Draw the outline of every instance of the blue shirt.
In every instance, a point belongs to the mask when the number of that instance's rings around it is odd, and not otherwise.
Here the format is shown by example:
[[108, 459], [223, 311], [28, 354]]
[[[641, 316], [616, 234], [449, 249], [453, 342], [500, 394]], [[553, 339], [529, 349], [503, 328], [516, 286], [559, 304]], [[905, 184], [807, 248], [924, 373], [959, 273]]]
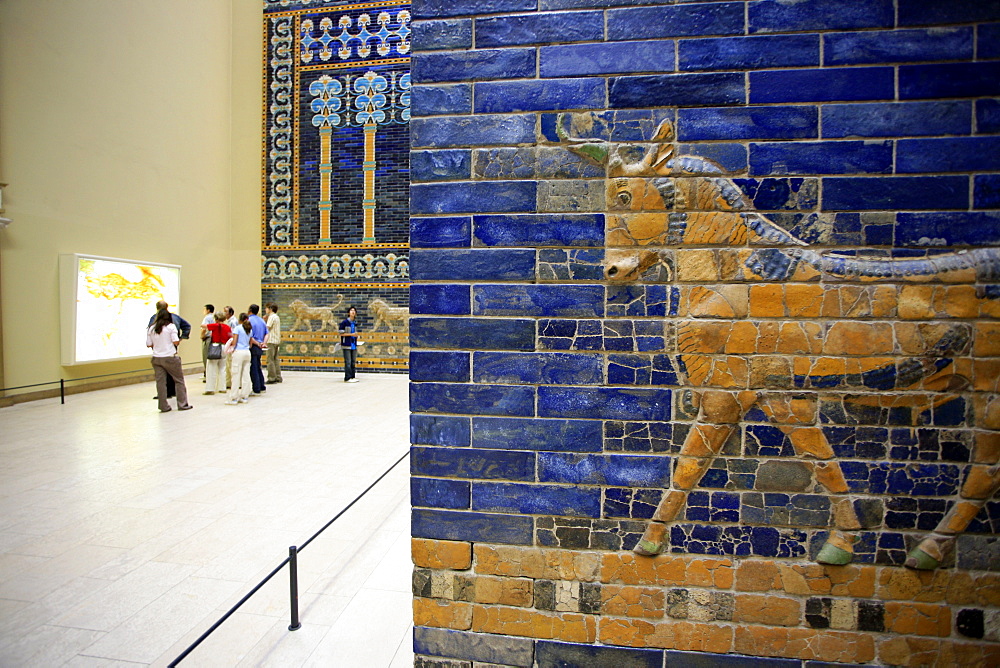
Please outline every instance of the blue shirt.
[[244, 326], [240, 325], [234, 331], [237, 336], [236, 350], [248, 350], [250, 347], [250, 342], [251, 334], [245, 331]]
[[[356, 333], [356, 324], [348, 318], [342, 321], [339, 326], [339, 330], [341, 334], [349, 333], [352, 334]], [[342, 336], [341, 341], [342, 347], [350, 349], [357, 349], [357, 337], [350, 337]]]
[[251, 325], [251, 335], [256, 341], [262, 345], [267, 334], [268, 330], [265, 321], [257, 315], [249, 315], [249, 321]]

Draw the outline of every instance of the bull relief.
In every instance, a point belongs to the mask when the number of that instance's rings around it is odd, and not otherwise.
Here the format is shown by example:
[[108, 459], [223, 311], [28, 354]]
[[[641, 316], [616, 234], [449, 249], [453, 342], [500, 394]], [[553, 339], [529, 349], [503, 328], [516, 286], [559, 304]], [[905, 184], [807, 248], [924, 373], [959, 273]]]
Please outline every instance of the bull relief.
[[[867, 513], [865, 494], [891, 494], [893, 477], [914, 479], [910, 494], [945, 497], [937, 525], [910, 548], [904, 563], [912, 569], [933, 569], [946, 562], [955, 543], [1000, 486], [1000, 287], [1000, 249], [984, 248], [946, 252], [848, 248], [810, 243], [756, 210], [750, 198], [718, 164], [700, 156], [678, 154], [671, 121], [663, 120], [645, 145], [593, 140], [603, 119], [597, 114], [564, 114], [557, 118], [557, 134], [573, 153], [604, 169], [606, 192], [605, 280], [611, 285], [666, 285], [669, 307], [665, 325], [675, 333], [675, 346], [668, 349], [683, 400], [674, 407], [674, 418], [693, 420], [675, 459], [672, 478], [634, 551], [643, 556], [670, 550], [672, 526], [684, 519], [690, 496], [721, 453], [736, 458], [768, 448], [808, 481], [798, 489], [829, 495], [831, 528], [815, 559], [822, 564], [851, 563], [862, 530], [879, 531], [885, 518]], [[863, 475], [857, 462], [842, 461], [848, 431], [858, 443], [858, 424], [879, 424], [886, 440], [872, 468], [885, 484], [877, 491], [873, 473]], [[911, 435], [922, 424], [951, 424], [958, 436], [947, 467], [936, 461], [947, 448], [895, 441], [894, 428]], [[751, 439], [749, 421], [781, 432], [767, 444]], [[920, 478], [919, 468], [934, 466], [940, 475]]]

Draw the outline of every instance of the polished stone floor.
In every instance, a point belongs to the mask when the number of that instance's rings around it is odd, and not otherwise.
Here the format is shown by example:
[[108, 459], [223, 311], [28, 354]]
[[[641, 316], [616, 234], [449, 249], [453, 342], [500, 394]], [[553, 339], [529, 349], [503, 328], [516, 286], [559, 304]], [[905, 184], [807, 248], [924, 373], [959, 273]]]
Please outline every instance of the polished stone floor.
[[[66, 405], [50, 399], [0, 409], [0, 666], [166, 666], [287, 556], [289, 546], [302, 544], [408, 451], [407, 380], [403, 375], [363, 374], [358, 384], [344, 384], [337, 373], [285, 372], [285, 380], [245, 405], [223, 406], [225, 396], [202, 396], [200, 377], [188, 376], [194, 411], [158, 413], [151, 382], [67, 397]], [[300, 630], [289, 632], [289, 587], [287, 566], [179, 665], [184, 666], [412, 666], [409, 531], [408, 459], [404, 460], [299, 555]]]

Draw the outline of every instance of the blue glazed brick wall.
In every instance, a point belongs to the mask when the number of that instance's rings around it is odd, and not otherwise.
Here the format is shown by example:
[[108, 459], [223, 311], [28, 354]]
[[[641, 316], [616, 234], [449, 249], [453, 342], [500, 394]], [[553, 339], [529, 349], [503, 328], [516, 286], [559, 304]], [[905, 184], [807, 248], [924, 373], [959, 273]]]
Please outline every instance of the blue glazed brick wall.
[[[1000, 501], [985, 501], [931, 575], [904, 568], [908, 556], [979, 484], [974, 480], [1000, 458], [1000, 322], [1000, 2], [907, 0], [414, 0], [410, 163], [412, 487], [417, 665], [446, 666], [462, 661], [509, 665], [922, 665], [921, 652], [936, 653], [941, 666], [1000, 663], [1000, 597], [954, 592], [970, 583], [981, 592], [1000, 586]], [[669, 490], [685, 489], [683, 459], [714, 428], [722, 435], [681, 509], [666, 522], [660, 556], [633, 555]], [[851, 521], [852, 564], [817, 565], [823, 546]], [[732, 418], [711, 413], [712, 396], [746, 402]], [[841, 493], [823, 486], [824, 465], [844, 475]], [[630, 281], [605, 273], [642, 264]]]
[[[263, 145], [262, 301], [277, 303], [283, 327], [282, 367], [303, 370], [329, 370], [344, 365], [341, 356], [335, 352], [337, 326], [350, 306], [358, 308], [358, 323], [367, 343], [357, 362], [362, 371], [405, 372], [408, 364], [407, 318], [409, 278], [409, 155], [411, 11], [407, 1], [353, 2], [342, 0], [265, 0], [263, 13], [265, 106]], [[463, 161], [456, 157], [434, 161], [413, 160], [417, 171], [452, 177], [462, 173]]]

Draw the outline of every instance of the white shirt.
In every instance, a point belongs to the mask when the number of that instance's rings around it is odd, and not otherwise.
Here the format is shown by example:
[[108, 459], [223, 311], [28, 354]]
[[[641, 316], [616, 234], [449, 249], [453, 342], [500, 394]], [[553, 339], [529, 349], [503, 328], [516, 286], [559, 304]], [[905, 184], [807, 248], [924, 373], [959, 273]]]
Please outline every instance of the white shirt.
[[155, 331], [155, 325], [150, 327], [147, 331], [146, 346], [153, 348], [153, 357], [173, 357], [176, 353], [176, 345], [180, 341], [177, 330], [172, 322], [162, 328], [158, 335]]

